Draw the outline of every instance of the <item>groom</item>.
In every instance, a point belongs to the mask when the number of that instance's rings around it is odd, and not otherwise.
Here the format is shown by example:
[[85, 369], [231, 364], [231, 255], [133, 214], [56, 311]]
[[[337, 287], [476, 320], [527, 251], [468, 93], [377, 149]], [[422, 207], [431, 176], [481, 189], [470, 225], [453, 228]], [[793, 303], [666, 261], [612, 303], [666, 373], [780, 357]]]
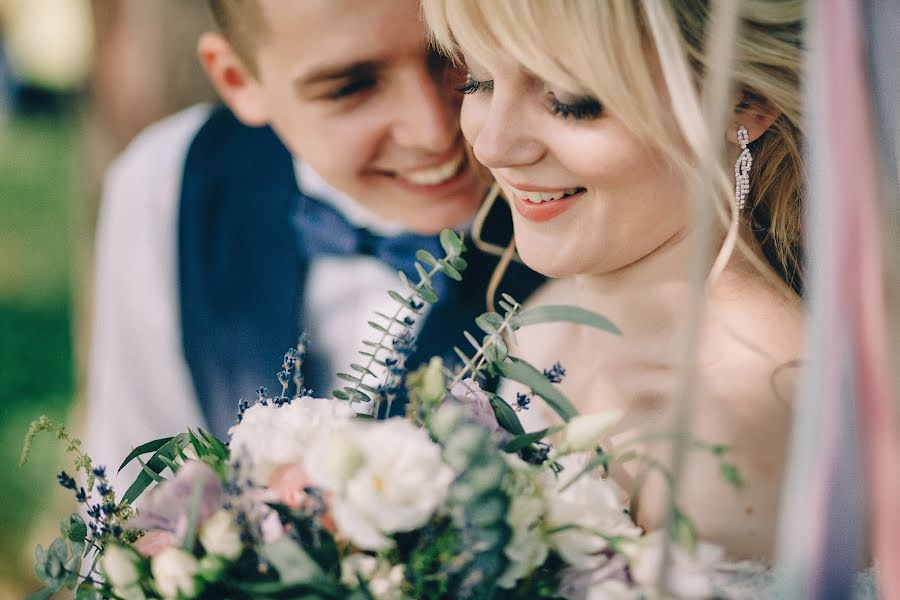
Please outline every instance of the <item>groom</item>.
[[[223, 438], [235, 419], [239, 398], [252, 399], [258, 386], [279, 390], [275, 377], [283, 354], [307, 330], [310, 352], [303, 366], [307, 387], [326, 397], [337, 383], [332, 374], [348, 367], [368, 330], [366, 323], [388, 299], [386, 290], [399, 287], [397, 269], [410, 271], [417, 248], [441, 255], [436, 233], [445, 228], [466, 229], [481, 201], [486, 187], [467, 158], [458, 122], [460, 102], [445, 62], [426, 48], [426, 35], [415, 0], [209, 0], [222, 31], [201, 36], [198, 46], [202, 62], [225, 107], [195, 107], [165, 120], [141, 134], [109, 170], [99, 224], [92, 349], [88, 395], [88, 443], [97, 460], [111, 465], [123, 458], [132, 445], [202, 425]], [[453, 345], [465, 346], [461, 333], [484, 308], [484, 291], [497, 259], [473, 250], [471, 242], [464, 282], [446, 286], [442, 298], [418, 325], [419, 349], [410, 366], [432, 355], [452, 355]], [[515, 265], [500, 287], [522, 300], [540, 283], [538, 275]], [[490, 237], [504, 241], [511, 235], [508, 214], [499, 214]]]

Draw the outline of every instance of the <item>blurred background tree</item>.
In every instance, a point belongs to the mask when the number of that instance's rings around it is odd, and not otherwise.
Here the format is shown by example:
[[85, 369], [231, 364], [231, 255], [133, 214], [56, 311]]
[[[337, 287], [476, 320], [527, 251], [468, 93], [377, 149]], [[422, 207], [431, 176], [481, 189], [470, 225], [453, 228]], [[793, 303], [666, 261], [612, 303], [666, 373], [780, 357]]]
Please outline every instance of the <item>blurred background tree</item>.
[[102, 174], [107, 164], [146, 125], [181, 108], [213, 97], [195, 57], [196, 35], [211, 24], [204, 2], [169, 0], [0, 0], [0, 399], [0, 575], [0, 600], [21, 598], [37, 586], [33, 574], [33, 545], [51, 540], [58, 523], [39, 520], [39, 513], [65, 514], [50, 507], [69, 500], [59, 493], [53, 476], [65, 463], [59, 445], [48, 438], [38, 439], [30, 462], [22, 470], [15, 467], [27, 423], [44, 413], [77, 429], [87, 340], [93, 231]]

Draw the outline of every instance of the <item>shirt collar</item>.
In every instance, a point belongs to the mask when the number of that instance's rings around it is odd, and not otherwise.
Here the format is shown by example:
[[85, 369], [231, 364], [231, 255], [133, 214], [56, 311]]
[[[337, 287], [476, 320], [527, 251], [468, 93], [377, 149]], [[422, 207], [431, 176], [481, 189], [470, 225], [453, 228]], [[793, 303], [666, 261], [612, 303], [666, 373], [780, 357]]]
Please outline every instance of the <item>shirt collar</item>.
[[329, 184], [305, 162], [294, 159], [294, 172], [298, 187], [301, 193], [329, 204], [336, 209], [354, 226], [366, 229], [375, 234], [382, 236], [395, 236], [405, 232], [406, 228], [402, 224], [377, 215], [350, 196], [336, 189]]

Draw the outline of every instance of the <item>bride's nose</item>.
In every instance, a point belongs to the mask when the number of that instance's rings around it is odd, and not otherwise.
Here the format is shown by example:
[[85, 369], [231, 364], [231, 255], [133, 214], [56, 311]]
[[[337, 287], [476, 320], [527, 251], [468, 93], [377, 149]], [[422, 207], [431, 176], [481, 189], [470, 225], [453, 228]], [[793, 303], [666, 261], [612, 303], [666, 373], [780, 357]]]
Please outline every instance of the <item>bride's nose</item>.
[[501, 168], [530, 165], [536, 162], [543, 156], [544, 146], [531, 132], [529, 112], [520, 97], [504, 95], [496, 89], [490, 98], [477, 102], [464, 101], [462, 113], [464, 130], [473, 148], [474, 153], [479, 162], [489, 168]]

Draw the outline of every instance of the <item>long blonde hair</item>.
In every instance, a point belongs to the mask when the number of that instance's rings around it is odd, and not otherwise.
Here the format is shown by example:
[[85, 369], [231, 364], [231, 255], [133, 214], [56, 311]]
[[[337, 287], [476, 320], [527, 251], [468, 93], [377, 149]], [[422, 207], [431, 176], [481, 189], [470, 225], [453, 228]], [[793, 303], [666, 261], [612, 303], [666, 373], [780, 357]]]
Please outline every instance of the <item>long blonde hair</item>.
[[[424, 15], [436, 46], [458, 60], [462, 47], [478, 56], [509, 55], [542, 79], [565, 88], [589, 91], [641, 140], [656, 150], [694, 185], [701, 176], [700, 161], [711, 146], [711, 132], [702, 105], [702, 88], [710, 63], [704, 47], [709, 32], [710, 8], [708, 0], [423, 0]], [[749, 146], [754, 157], [747, 214], [741, 216], [777, 274], [798, 293], [802, 291], [803, 267], [801, 222], [803, 191], [800, 78], [803, 56], [802, 37], [803, 2], [796, 0], [749, 0], [742, 3], [732, 76], [743, 109], [776, 109], [780, 114], [773, 125]], [[733, 186], [729, 188], [729, 170], [724, 164], [716, 184], [722, 200], [717, 208], [724, 224], [730, 221]], [[754, 261], [747, 245], [740, 245]]]

